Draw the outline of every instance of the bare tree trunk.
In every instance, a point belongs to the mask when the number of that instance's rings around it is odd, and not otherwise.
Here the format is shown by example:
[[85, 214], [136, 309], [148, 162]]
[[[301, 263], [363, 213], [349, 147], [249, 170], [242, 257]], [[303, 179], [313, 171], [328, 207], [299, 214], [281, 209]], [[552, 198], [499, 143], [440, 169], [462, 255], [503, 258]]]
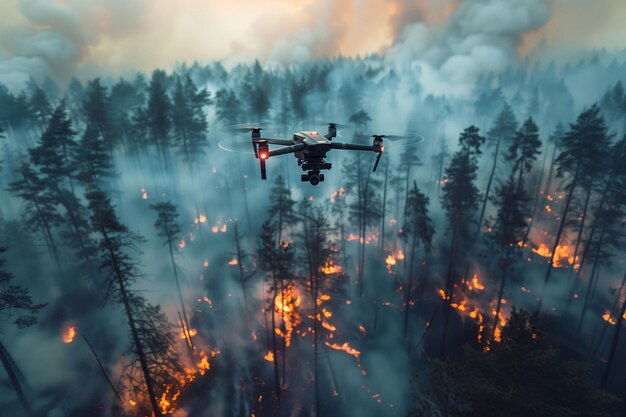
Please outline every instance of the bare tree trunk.
[[493, 158], [494, 158], [492, 167], [485, 192], [480, 214], [478, 221], [475, 241], [477, 240], [480, 233], [480, 231], [486, 210], [487, 205], [492, 184], [494, 179], [498, 160], [499, 156], [499, 149], [501, 144], [502, 136], [500, 136], [497, 141], [495, 150]]
[[103, 365], [97, 353], [85, 335], [81, 335], [88, 346], [102, 374], [111, 388], [113, 392], [118, 399], [123, 406], [125, 401], [115, 386]]
[[412, 239], [411, 250], [409, 262], [409, 269], [406, 287], [405, 303], [404, 320], [404, 326], [403, 335], [406, 340], [407, 335], [410, 306], [412, 284], [413, 270], [417, 241], [417, 230], [414, 229]]
[[454, 276], [456, 268], [456, 259], [460, 224], [460, 216], [457, 212], [455, 216], [452, 234], [452, 239], [450, 251], [449, 266], [448, 270], [444, 304], [444, 325], [440, 351], [440, 356], [444, 358], [445, 352], [445, 346], [448, 328], [449, 318], [451, 311], [451, 305], [454, 289]]
[[9, 353], [0, 341], [0, 359], [10, 381], [12, 386], [15, 391], [22, 406], [26, 414], [30, 417], [36, 417], [37, 415], [33, 410], [29, 400], [28, 400], [16, 373], [12, 365], [12, 361], [10, 357]]
[[615, 331], [612, 340], [606, 365], [600, 384], [601, 388], [606, 388], [614, 362], [619, 340], [621, 330], [626, 312], [626, 299], [622, 304], [617, 317], [617, 322], [615, 326]]

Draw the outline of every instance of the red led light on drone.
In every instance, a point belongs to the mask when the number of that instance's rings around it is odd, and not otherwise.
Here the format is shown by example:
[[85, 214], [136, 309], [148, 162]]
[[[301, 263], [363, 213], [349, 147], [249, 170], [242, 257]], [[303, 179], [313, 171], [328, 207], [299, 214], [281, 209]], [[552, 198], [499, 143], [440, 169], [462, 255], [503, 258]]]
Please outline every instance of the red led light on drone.
[[264, 152], [262, 153], [260, 153], [260, 158], [262, 159], [266, 159], [268, 158], [268, 154]]

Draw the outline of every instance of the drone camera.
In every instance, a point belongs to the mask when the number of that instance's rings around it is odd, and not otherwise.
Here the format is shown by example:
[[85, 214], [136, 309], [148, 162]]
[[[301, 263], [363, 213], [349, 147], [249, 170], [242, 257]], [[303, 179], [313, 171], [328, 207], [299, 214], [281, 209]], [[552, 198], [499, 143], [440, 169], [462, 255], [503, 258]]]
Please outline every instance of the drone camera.
[[304, 182], [310, 182], [311, 185], [315, 186], [324, 181], [324, 174], [320, 174], [319, 171], [311, 171], [305, 174], [301, 174], [301, 181]]

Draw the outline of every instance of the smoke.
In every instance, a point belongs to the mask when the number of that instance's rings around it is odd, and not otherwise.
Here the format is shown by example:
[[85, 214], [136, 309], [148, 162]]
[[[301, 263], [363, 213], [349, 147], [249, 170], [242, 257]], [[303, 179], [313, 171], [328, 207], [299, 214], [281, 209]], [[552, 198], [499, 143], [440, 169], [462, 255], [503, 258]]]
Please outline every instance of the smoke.
[[388, 50], [385, 58], [389, 64], [401, 67], [409, 67], [420, 72], [419, 81], [426, 92], [436, 94], [468, 94], [479, 75], [485, 73], [498, 73], [519, 63], [518, 47], [524, 35], [528, 32], [539, 28], [549, 21], [549, 9], [545, 0], [467, 0], [458, 5], [443, 27], [433, 26], [421, 20], [406, 25], [394, 45]]
[[0, 54], [0, 82], [14, 88], [20, 88], [31, 76], [39, 80], [48, 75], [62, 81], [69, 79], [88, 58], [90, 49], [106, 38], [122, 37], [138, 27], [140, 11], [145, 0], [114, 1], [100, 0], [85, 2], [77, 0], [19, 0], [17, 7], [20, 18], [0, 32], [0, 51], [4, 50], [5, 54]]

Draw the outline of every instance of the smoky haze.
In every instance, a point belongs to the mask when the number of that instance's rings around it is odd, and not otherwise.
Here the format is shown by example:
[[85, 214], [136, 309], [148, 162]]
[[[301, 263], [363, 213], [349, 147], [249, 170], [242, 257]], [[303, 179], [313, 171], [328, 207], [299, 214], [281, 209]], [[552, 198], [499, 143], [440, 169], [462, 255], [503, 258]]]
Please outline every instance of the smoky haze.
[[[123, 305], [107, 292], [108, 270], [101, 251], [81, 255], [79, 242], [102, 244], [104, 238], [94, 221], [93, 189], [109, 197], [120, 224], [144, 237], [123, 249], [137, 272], [128, 290], [164, 310], [181, 367], [166, 368], [177, 378], [157, 386], [160, 412], [177, 416], [362, 416], [404, 416], [415, 404], [415, 385], [426, 384], [438, 357], [462, 362], [464, 345], [479, 352], [494, 350], [514, 308], [535, 311], [541, 298], [542, 330], [566, 358], [588, 360], [591, 380], [599, 386], [608, 365], [613, 374], [603, 385], [614, 395], [624, 396], [623, 364], [619, 358], [608, 363], [613, 339], [618, 353], [625, 349], [617, 331], [624, 299], [621, 213], [609, 224], [604, 212], [604, 189], [610, 185], [606, 150], [596, 172], [574, 188], [570, 171], [557, 172], [559, 156], [565, 152], [563, 137], [580, 114], [597, 102], [614, 146], [626, 134], [625, 52], [599, 34], [596, 42], [608, 50], [579, 49], [557, 57], [554, 53], [573, 29], [560, 24], [578, 19], [564, 12], [565, 2], [532, 0], [273, 2], [264, 9], [249, 1], [236, 7], [212, 1], [165, 7], [162, 1], [19, 0], [8, 5], [0, 35], [0, 247], [7, 246], [5, 270], [41, 304], [38, 323], [23, 330], [2, 321], [0, 338], [36, 416], [151, 415], [143, 377], [126, 366], [137, 354]], [[349, 122], [335, 140], [372, 144], [363, 134], [404, 132], [420, 143], [387, 141], [378, 171], [371, 173], [376, 154], [332, 151], [326, 159], [334, 165], [318, 187], [300, 181], [301, 170], [292, 154], [267, 160], [268, 181], [262, 181], [246, 134], [226, 130], [230, 124], [265, 120], [284, 125], [265, 134], [287, 138], [298, 129], [326, 131], [325, 121]], [[452, 257], [454, 228], [444, 195], [462, 131], [474, 125], [487, 140], [476, 157], [476, 207], [466, 219], [456, 258]], [[506, 282], [502, 278], [502, 251], [495, 237], [503, 185], [512, 177], [530, 197], [523, 215], [524, 228]], [[537, 125], [540, 145], [526, 172], [509, 155], [513, 138], [499, 140], [494, 126], [508, 104], [516, 121], [513, 136], [529, 118]], [[56, 188], [40, 158], [50, 135], [54, 109], [63, 106], [75, 132], [60, 159]], [[410, 234], [413, 184], [424, 194], [434, 235], [417, 245]], [[264, 258], [263, 224], [267, 221], [282, 231], [270, 239], [293, 256], [286, 265], [273, 265]], [[152, 206], [170, 202], [176, 206], [178, 227], [170, 242], [156, 228], [157, 213]], [[0, 404], [8, 415], [22, 415], [25, 403], [16, 396], [15, 383], [1, 373]], [[208, 7], [222, 37], [202, 38], [197, 22], [209, 18]], [[444, 415], [435, 395], [421, 387], [422, 402], [434, 404], [426, 416]], [[605, 16], [623, 13], [621, 3], [608, 1], [594, 13]], [[88, 181], [81, 172], [95, 163], [111, 164]], [[34, 192], [24, 193], [25, 166], [33, 169]], [[319, 221], [326, 235], [316, 243], [311, 235]], [[276, 204], [281, 191], [295, 212]], [[585, 2], [573, 2], [581, 13], [593, 7]], [[598, 237], [615, 229], [603, 246]], [[48, 209], [39, 212], [34, 196]], [[101, 91], [101, 105], [90, 108]], [[140, 317], [157, 317], [136, 309]], [[186, 22], [190, 33], [180, 37]]]

